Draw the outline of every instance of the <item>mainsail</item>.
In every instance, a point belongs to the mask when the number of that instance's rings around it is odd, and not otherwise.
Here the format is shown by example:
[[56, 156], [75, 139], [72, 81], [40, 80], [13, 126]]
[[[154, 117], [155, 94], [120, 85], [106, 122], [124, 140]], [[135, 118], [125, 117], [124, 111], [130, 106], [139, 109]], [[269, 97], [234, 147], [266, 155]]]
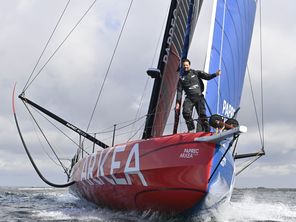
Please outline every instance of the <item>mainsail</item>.
[[220, 77], [207, 83], [206, 98], [209, 108], [208, 115], [216, 113], [228, 118], [232, 118], [239, 107], [247, 62], [252, 34], [256, 8], [256, 0], [245, 0], [241, 1], [233, 0], [228, 0], [220, 1], [214, 0], [214, 7], [211, 32], [212, 38], [210, 40], [205, 70], [210, 73], [215, 72], [218, 68], [221, 69], [222, 73]]
[[188, 50], [202, 3], [202, 0], [173, 0], [171, 4], [166, 27], [158, 64], [158, 68], [160, 72], [160, 76], [157, 76], [154, 82], [153, 90], [149, 107], [143, 138], [155, 137], [163, 134], [173, 101], [179, 76], [177, 72], [181, 59], [187, 56]]

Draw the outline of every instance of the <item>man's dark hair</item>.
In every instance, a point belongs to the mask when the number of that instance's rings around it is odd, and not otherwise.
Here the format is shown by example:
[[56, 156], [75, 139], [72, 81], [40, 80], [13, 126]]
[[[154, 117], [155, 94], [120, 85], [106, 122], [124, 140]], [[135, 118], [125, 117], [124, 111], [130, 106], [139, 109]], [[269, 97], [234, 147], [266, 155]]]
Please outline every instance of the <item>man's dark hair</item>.
[[191, 64], [191, 63], [189, 59], [188, 58], [184, 58], [183, 60], [182, 58], [182, 65], [184, 62], [188, 62], [190, 66]]

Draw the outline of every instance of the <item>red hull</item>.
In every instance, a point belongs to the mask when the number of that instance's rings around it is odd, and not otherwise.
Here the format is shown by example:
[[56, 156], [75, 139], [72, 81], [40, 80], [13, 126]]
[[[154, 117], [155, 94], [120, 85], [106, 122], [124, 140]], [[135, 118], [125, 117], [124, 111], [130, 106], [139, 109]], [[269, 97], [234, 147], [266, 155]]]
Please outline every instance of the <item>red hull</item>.
[[161, 212], [172, 213], [179, 213], [191, 208], [197, 204], [205, 195], [207, 191], [211, 166], [215, 148], [215, 144], [203, 142], [194, 142], [194, 138], [201, 136], [206, 136], [206, 133], [186, 134], [178, 134], [146, 140], [142, 140], [120, 145], [100, 151], [82, 159], [75, 165], [71, 179], [77, 182], [70, 188], [78, 195], [90, 201], [99, 205], [103, 205], [118, 209], [139, 210], [146, 210], [150, 209]]

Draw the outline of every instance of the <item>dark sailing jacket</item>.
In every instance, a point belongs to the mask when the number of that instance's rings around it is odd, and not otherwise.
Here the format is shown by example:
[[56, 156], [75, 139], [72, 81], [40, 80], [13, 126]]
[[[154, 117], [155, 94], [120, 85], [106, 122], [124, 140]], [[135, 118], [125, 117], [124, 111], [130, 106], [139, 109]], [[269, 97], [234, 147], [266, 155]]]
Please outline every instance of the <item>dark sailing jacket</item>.
[[183, 76], [180, 76], [179, 81], [177, 87], [177, 94], [176, 101], [180, 103], [181, 102], [182, 92], [184, 90], [187, 97], [191, 98], [194, 96], [198, 95], [202, 95], [202, 94], [204, 90], [204, 85], [202, 79], [209, 80], [210, 80], [216, 77], [217, 75], [216, 73], [212, 74], [209, 74], [205, 72], [198, 70], [194, 70], [190, 69], [187, 73], [185, 71]]

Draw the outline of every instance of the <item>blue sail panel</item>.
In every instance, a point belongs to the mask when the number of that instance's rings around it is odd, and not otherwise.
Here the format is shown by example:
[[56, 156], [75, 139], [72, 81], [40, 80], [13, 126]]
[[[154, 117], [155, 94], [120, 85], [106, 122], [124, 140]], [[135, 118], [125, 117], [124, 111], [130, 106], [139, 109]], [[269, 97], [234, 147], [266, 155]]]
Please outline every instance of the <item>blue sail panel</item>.
[[214, 73], [217, 69], [221, 69], [221, 75], [213, 80], [207, 82], [206, 99], [209, 106], [208, 115], [217, 113], [226, 117], [231, 118], [239, 107], [240, 103], [245, 73], [249, 51], [251, 41], [256, 9], [256, 0], [217, 0], [216, 5], [216, 10], [214, 13], [214, 23], [212, 31], [213, 37], [208, 56], [208, 73]]

